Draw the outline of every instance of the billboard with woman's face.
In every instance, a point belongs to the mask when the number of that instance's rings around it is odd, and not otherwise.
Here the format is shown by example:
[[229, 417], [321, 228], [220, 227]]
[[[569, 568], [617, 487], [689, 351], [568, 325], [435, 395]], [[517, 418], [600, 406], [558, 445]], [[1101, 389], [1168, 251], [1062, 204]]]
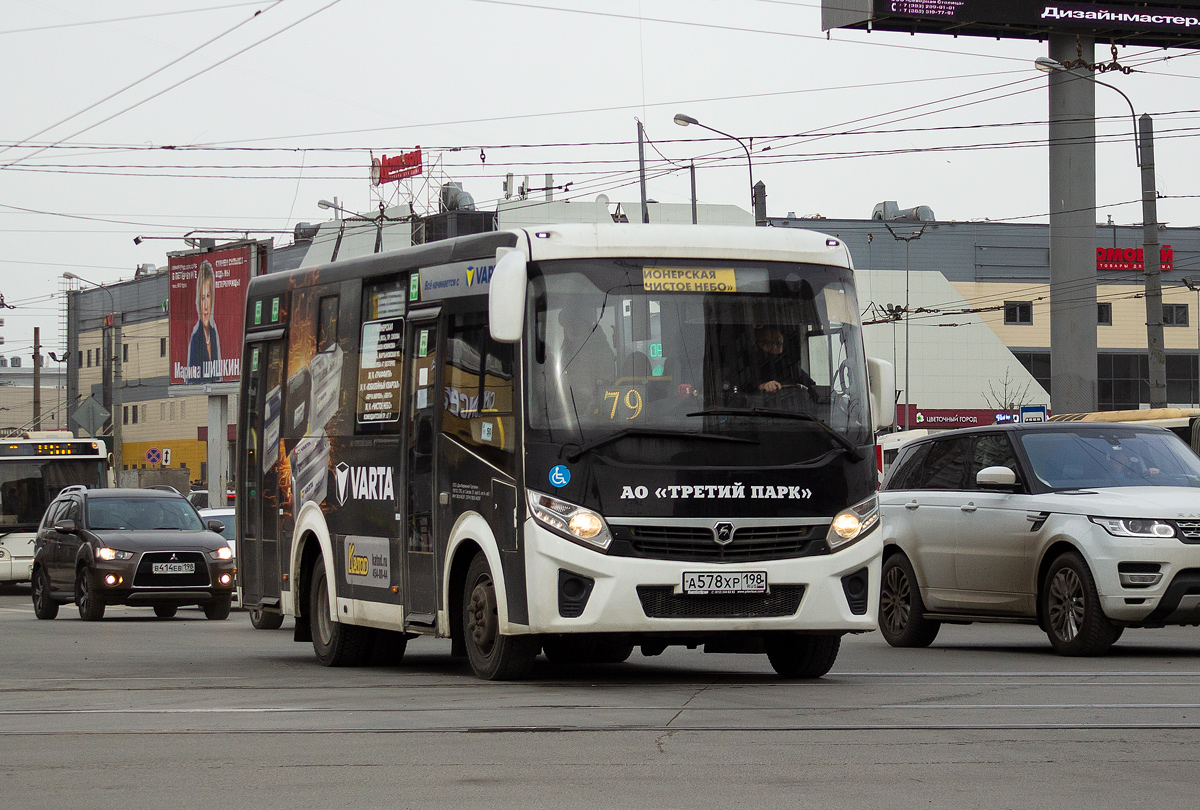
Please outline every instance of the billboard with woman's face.
[[208, 384], [239, 381], [240, 358], [245, 312], [245, 292], [251, 273], [253, 245], [244, 245], [233, 248], [169, 257], [169, 280], [170, 384]]

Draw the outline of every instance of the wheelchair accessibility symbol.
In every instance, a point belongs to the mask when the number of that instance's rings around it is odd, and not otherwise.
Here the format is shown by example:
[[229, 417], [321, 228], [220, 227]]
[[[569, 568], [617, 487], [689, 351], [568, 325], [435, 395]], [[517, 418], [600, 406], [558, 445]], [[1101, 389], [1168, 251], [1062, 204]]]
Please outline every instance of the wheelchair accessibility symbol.
[[557, 488], [563, 487], [569, 483], [571, 476], [570, 470], [565, 465], [557, 465], [551, 469], [549, 476], [549, 480], [552, 485]]

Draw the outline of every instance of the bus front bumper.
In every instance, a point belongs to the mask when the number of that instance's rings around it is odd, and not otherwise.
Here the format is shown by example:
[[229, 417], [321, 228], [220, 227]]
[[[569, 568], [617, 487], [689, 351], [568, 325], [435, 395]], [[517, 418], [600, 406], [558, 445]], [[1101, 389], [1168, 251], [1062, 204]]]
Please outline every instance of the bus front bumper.
[[[883, 533], [876, 529], [857, 542], [834, 553], [782, 560], [731, 563], [689, 562], [611, 556], [564, 539], [529, 520], [525, 526], [530, 633], [688, 633], [788, 631], [827, 632], [864, 632], [876, 630]], [[685, 573], [735, 573], [764, 572], [768, 586], [763, 593], [695, 595], [682, 592]]]

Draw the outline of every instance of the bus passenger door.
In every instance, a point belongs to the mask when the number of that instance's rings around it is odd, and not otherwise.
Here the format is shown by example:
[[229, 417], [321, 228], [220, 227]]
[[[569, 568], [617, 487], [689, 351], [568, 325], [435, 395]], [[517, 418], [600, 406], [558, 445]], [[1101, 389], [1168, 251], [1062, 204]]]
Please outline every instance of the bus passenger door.
[[434, 525], [436, 414], [440, 398], [436, 383], [437, 320], [435, 315], [423, 319], [417, 314], [408, 321], [405, 345], [407, 375], [408, 425], [405, 447], [405, 475], [407, 498], [403, 533], [406, 619], [410, 624], [432, 627], [436, 622], [439, 586]]
[[285, 341], [278, 339], [251, 343], [248, 348], [245, 366], [247, 376], [246, 399], [241, 408], [246, 424], [244, 432], [246, 446], [242, 448], [238, 475], [240, 490], [237, 503], [239, 527], [237, 547], [237, 564], [243, 604], [251, 607], [280, 605], [281, 575], [279, 555], [280, 500], [279, 495], [280, 449]]

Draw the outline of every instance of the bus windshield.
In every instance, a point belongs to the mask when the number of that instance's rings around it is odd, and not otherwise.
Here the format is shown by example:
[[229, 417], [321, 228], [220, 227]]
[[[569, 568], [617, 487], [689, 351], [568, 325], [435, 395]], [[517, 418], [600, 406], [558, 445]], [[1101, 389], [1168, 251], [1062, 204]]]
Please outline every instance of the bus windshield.
[[821, 455], [838, 446], [863, 445], [870, 437], [865, 360], [851, 270], [796, 263], [599, 259], [540, 263], [531, 273], [528, 355], [528, 424], [535, 440], [593, 445], [611, 435], [691, 433], [741, 439], [764, 464], [794, 463]]
[[0, 532], [19, 528], [26, 529], [34, 527], [39, 523], [47, 506], [65, 486], [82, 485], [92, 488], [104, 486], [104, 463], [94, 459], [43, 458], [39, 459], [24, 458], [19, 460], [0, 460]]

